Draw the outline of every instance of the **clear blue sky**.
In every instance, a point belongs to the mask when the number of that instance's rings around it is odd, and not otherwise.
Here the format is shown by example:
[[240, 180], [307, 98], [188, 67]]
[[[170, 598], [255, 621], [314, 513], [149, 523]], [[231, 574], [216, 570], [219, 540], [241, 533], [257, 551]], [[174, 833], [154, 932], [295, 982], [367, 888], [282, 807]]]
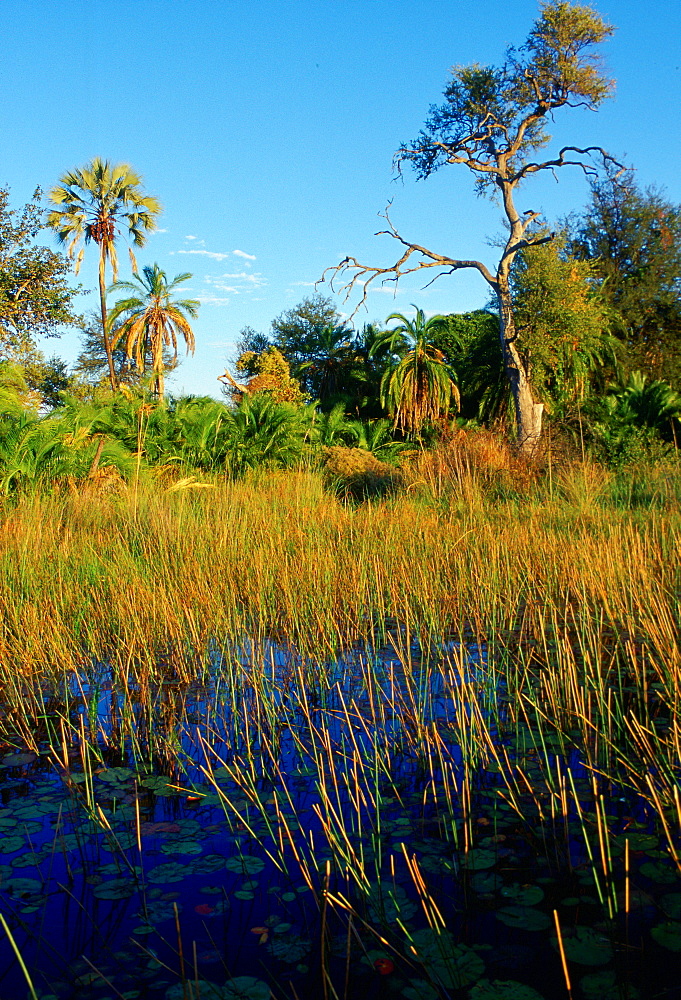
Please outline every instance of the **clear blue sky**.
[[[393, 240], [372, 235], [381, 227], [377, 214], [392, 199], [391, 215], [404, 235], [450, 255], [495, 260], [489, 243], [500, 231], [498, 209], [476, 197], [466, 168], [449, 166], [422, 183], [409, 174], [395, 183], [390, 165], [395, 148], [418, 133], [430, 105], [439, 101], [452, 64], [501, 62], [506, 44], [521, 44], [538, 12], [536, 3], [522, 0], [259, 0], [2, 0], [0, 11], [3, 52], [0, 64], [0, 184], [9, 184], [15, 206], [28, 199], [36, 185], [49, 190], [63, 172], [99, 156], [132, 164], [164, 206], [159, 230], [138, 255], [140, 264], [158, 262], [170, 275], [191, 270], [190, 295], [202, 301], [195, 356], [183, 362], [171, 389], [218, 395], [217, 381], [243, 325], [267, 332], [271, 319], [309, 294], [324, 269], [350, 254], [371, 263], [388, 264], [396, 248]], [[619, 29], [603, 50], [618, 93], [596, 114], [569, 110], [557, 116], [555, 136], [571, 144], [599, 143], [637, 168], [640, 185], [659, 184], [673, 201], [681, 202], [681, 5], [677, 1], [603, 0], [596, 9]], [[376, 291], [357, 323], [420, 305], [428, 312], [461, 311], [485, 305], [488, 290], [477, 274], [463, 272], [421, 292], [418, 281], [405, 282], [396, 296]], [[551, 220], [583, 205], [588, 192], [582, 176], [563, 170], [559, 185], [551, 178], [529, 183], [519, 199], [521, 209], [542, 210]], [[78, 350], [77, 337], [70, 334], [41, 346], [72, 361]], [[92, 247], [79, 279], [91, 290], [97, 285]], [[94, 295], [81, 306], [95, 307]]]

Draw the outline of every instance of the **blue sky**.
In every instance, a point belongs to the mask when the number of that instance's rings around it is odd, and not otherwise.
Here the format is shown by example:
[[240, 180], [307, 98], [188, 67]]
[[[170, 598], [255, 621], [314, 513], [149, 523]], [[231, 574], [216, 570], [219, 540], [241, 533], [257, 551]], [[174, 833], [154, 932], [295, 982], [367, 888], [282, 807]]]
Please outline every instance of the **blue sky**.
[[[476, 197], [466, 168], [450, 166], [423, 183], [409, 173], [396, 183], [390, 166], [397, 146], [417, 135], [431, 104], [439, 101], [452, 64], [501, 62], [506, 44], [521, 44], [538, 12], [536, 3], [524, 0], [287, 0], [5, 0], [0, 5], [3, 53], [0, 69], [0, 184], [10, 186], [15, 207], [29, 198], [37, 184], [47, 191], [65, 171], [99, 156], [132, 164], [164, 207], [159, 229], [138, 256], [140, 264], [157, 262], [169, 274], [192, 271], [188, 294], [202, 301], [194, 357], [185, 360], [170, 388], [176, 392], [219, 394], [218, 379], [245, 324], [266, 332], [272, 319], [311, 293], [323, 270], [349, 254], [382, 266], [394, 260], [395, 242], [373, 234], [382, 226], [377, 215], [392, 198], [391, 216], [403, 235], [449, 255], [495, 261], [491, 242], [501, 230], [497, 207]], [[681, 4], [667, 0], [650, 5], [635, 0], [604, 0], [596, 9], [619, 30], [603, 47], [607, 70], [617, 81], [616, 95], [595, 114], [578, 110], [559, 113], [554, 128], [557, 142], [602, 145], [637, 168], [640, 185], [659, 184], [671, 200], [681, 202], [681, 50]], [[418, 280], [405, 281], [394, 298], [387, 290], [374, 292], [357, 321], [380, 320], [415, 303], [430, 312], [461, 311], [485, 305], [488, 290], [477, 273], [463, 272], [422, 291]], [[580, 174], [564, 170], [558, 184], [549, 176], [529, 183], [519, 197], [519, 207], [543, 211], [550, 220], [583, 206], [588, 190]], [[77, 336], [69, 334], [41, 346], [72, 361], [78, 350]], [[79, 279], [86, 288], [96, 288], [96, 271], [91, 247]], [[83, 309], [96, 306], [93, 295], [81, 299]]]

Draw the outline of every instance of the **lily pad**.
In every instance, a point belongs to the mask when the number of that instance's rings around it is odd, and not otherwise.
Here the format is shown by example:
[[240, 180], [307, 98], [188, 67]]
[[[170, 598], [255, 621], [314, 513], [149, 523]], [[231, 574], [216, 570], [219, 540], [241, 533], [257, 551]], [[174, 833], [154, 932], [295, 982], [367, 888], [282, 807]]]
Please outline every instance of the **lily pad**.
[[665, 914], [673, 920], [681, 919], [681, 893], [666, 893], [660, 899], [660, 904]]
[[198, 874], [210, 874], [226, 868], [226, 859], [223, 855], [209, 854], [191, 863], [192, 871]]
[[134, 776], [134, 772], [128, 768], [118, 767], [114, 767], [98, 773], [97, 777], [102, 781], [113, 784], [126, 782]]
[[468, 870], [479, 870], [491, 868], [497, 863], [498, 858], [495, 852], [485, 848], [474, 848], [462, 857], [462, 866]]
[[476, 893], [483, 894], [493, 893], [499, 890], [503, 885], [503, 880], [501, 876], [494, 872], [487, 870], [482, 870], [471, 877], [471, 887]]
[[464, 945], [457, 944], [452, 933], [446, 930], [438, 931], [431, 928], [423, 928], [413, 933], [411, 943], [416, 954], [408, 947], [408, 953], [419, 961], [433, 977], [448, 989], [460, 989], [473, 983], [481, 977], [484, 972], [484, 962], [474, 950]]
[[543, 1000], [543, 996], [531, 987], [512, 980], [504, 981], [495, 980], [491, 982], [485, 979], [480, 981], [472, 987], [469, 994], [470, 1000]]
[[130, 897], [136, 892], [138, 887], [136, 882], [132, 879], [128, 878], [119, 878], [100, 883], [93, 888], [93, 893], [96, 897], [104, 899], [120, 899]]
[[201, 844], [194, 840], [178, 840], [166, 842], [162, 845], [161, 849], [163, 853], [170, 854], [197, 855], [202, 853], [202, 848]]
[[[578, 926], [573, 929], [564, 931], [562, 937], [565, 953], [568, 961], [573, 961], [579, 964], [596, 966], [606, 964], [613, 958], [613, 951], [612, 946], [608, 938], [589, 927]], [[554, 936], [551, 940], [554, 948], [558, 949], [558, 939]]]
[[170, 862], [153, 867], [147, 874], [148, 881], [157, 884], [173, 883], [180, 882], [192, 872], [187, 866], [177, 862]]
[[[222, 1000], [270, 1000], [271, 994], [269, 985], [263, 981], [250, 976], [242, 976], [228, 980], [222, 988], [221, 996]], [[203, 993], [200, 994], [203, 1000]]]
[[503, 887], [500, 892], [501, 896], [508, 899], [521, 906], [533, 906], [541, 902], [544, 898], [544, 891], [539, 885], [523, 885], [514, 883]]
[[272, 938], [268, 948], [272, 955], [280, 960], [290, 964], [294, 964], [298, 962], [308, 954], [311, 949], [310, 942], [293, 933], [277, 934]]
[[545, 930], [551, 926], [551, 919], [547, 914], [530, 906], [512, 905], [499, 909], [496, 913], [497, 919], [508, 926], [531, 931], [538, 931]]
[[672, 884], [677, 882], [679, 876], [677, 872], [669, 866], [659, 861], [649, 861], [641, 865], [640, 869], [640, 873], [655, 882], [661, 884]]
[[43, 890], [43, 883], [36, 879], [17, 877], [11, 877], [3, 884], [3, 889], [14, 896], [22, 897], [39, 893]]
[[25, 845], [24, 838], [18, 835], [13, 836], [8, 836], [0, 839], [0, 853], [5, 854], [10, 854], [22, 849]]
[[668, 921], [651, 928], [651, 934], [657, 943], [674, 952], [681, 952], [681, 922], [675, 921]]
[[[192, 980], [191, 983], [194, 996], [197, 989], [202, 1000], [224, 1000], [225, 994], [222, 987], [210, 982], [202, 980]], [[186, 1000], [189, 994], [186, 985], [180, 982], [172, 985], [165, 993], [165, 1000]]]
[[408, 1000], [439, 1000], [440, 995], [426, 980], [416, 979], [412, 979], [409, 986], [403, 988], [401, 995]]
[[225, 863], [225, 867], [230, 871], [242, 874], [258, 874], [265, 868], [264, 861], [260, 858], [253, 856], [245, 856], [234, 856], [228, 859]]
[[417, 911], [417, 905], [409, 898], [405, 889], [401, 886], [390, 881], [372, 886], [368, 898], [369, 913], [372, 920], [377, 923], [383, 922], [392, 923], [399, 919], [403, 922], [410, 919]]
[[25, 766], [36, 760], [36, 754], [31, 752], [9, 754], [2, 758], [2, 764], [7, 767]]

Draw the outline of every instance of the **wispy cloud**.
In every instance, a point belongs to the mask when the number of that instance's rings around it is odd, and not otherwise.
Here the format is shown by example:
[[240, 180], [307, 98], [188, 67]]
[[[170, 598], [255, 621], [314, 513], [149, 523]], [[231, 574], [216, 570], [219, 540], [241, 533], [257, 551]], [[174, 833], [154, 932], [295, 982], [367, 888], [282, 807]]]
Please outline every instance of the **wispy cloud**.
[[180, 250], [176, 251], [177, 254], [192, 255], [201, 255], [213, 259], [222, 261], [231, 255], [228, 253], [221, 253], [198, 249], [193, 249], [189, 250]]
[[293, 287], [315, 287], [316, 283], [317, 282], [300, 281], [291, 283]]
[[216, 296], [208, 294], [198, 295], [198, 301], [203, 305], [227, 306], [231, 300], [229, 298], [225, 297]]
[[252, 255], [238, 249], [232, 251], [233, 255], [249, 260], [255, 261], [257, 259], [255, 255]]

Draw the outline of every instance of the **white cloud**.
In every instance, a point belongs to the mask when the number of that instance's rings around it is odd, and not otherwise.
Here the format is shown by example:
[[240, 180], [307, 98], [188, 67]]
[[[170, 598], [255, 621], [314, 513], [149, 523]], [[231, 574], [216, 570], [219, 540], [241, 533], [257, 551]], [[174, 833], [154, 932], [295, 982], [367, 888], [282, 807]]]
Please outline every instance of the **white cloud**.
[[237, 249], [233, 251], [232, 250], [232, 254], [239, 257], [249, 260], [253, 261], [257, 259], [256, 256], [247, 253], [241, 250]]
[[203, 305], [225, 306], [229, 304], [230, 299], [226, 297], [221, 297], [208, 294], [209, 295], [198, 295], [198, 301]]
[[203, 250], [195, 250], [178, 250], [177, 254], [194, 255], [202, 255], [212, 259], [215, 259], [221, 261], [229, 257], [229, 253], [220, 253]]
[[165, 233], [169, 231], [165, 228], [157, 228], [152, 232], [159, 233]]
[[294, 287], [315, 287], [316, 282], [297, 281], [299, 282], [293, 282], [292, 285]]
[[194, 235], [188, 235], [184, 237], [186, 238], [184, 239], [191, 240], [195, 240], [198, 238]]

